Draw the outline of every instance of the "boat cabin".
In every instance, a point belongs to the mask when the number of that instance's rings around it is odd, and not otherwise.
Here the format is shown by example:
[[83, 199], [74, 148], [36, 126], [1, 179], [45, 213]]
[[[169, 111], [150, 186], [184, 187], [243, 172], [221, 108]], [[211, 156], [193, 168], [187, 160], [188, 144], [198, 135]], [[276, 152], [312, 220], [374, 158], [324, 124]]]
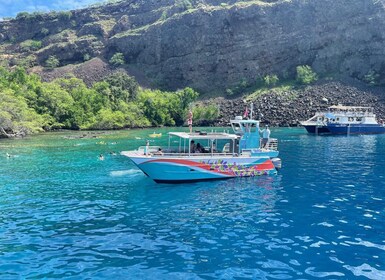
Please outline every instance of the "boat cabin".
[[352, 106], [347, 106], [337, 105], [329, 107], [329, 112], [325, 114], [328, 123], [349, 124], [359, 124], [363, 123], [368, 124], [377, 124], [376, 116], [372, 107]]

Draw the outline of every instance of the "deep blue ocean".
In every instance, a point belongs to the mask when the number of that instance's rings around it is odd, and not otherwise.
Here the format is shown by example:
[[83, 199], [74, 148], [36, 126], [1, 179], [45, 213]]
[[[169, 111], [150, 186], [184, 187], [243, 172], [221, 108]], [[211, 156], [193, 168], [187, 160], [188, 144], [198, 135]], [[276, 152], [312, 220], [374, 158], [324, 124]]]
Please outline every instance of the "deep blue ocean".
[[[49, 133], [18, 140], [0, 140], [0, 279], [284, 279], [385, 279], [385, 135], [337, 136], [310, 136], [301, 128], [272, 128], [272, 137], [278, 138], [283, 166], [277, 175], [178, 185], [157, 184], [143, 174], [126, 158], [119, 155], [119, 151], [134, 149], [143, 143], [152, 130], [130, 130], [104, 133], [70, 132]], [[154, 144], [167, 144], [167, 136], [154, 140]], [[168, 129], [155, 129], [165, 135]], [[104, 160], [99, 160], [99, 154], [104, 154]]]

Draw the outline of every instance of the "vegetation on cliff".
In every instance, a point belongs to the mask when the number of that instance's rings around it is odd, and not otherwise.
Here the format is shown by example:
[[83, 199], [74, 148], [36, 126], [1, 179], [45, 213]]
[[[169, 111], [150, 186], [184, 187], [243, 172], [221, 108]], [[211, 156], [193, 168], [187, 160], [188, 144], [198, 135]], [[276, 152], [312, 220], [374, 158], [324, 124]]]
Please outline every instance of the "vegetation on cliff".
[[17, 68], [11, 72], [4, 68], [0, 68], [0, 135], [4, 137], [22, 136], [27, 134], [45, 130], [50, 130], [59, 128], [74, 129], [116, 129], [134, 127], [142, 127], [168, 125], [182, 125], [185, 119], [186, 111], [192, 102], [198, 97], [198, 93], [190, 88], [186, 88], [175, 92], [163, 92], [159, 90], [142, 89], [133, 78], [122, 72], [118, 72], [107, 77], [102, 81], [96, 83], [91, 87], [87, 87], [83, 81], [77, 78], [71, 77], [56, 79], [51, 82], [43, 82], [36, 74], [27, 74], [23, 68]]
[[[325, 0], [294, 1], [260, 0], [137, 0], [132, 1], [113, 1], [105, 5], [98, 5], [84, 9], [64, 12], [34, 13], [21, 13], [14, 19], [0, 21], [0, 62], [11, 66], [23, 66], [40, 75], [48, 82], [60, 76], [70, 68], [86, 68], [87, 76], [73, 72], [76, 77], [81, 78], [89, 85], [104, 78], [99, 73], [108, 66], [112, 72], [119, 67], [135, 78], [143, 85], [170, 90], [191, 87], [204, 94], [238, 94], [237, 90], [253, 83], [256, 77], [267, 77], [266, 83], [271, 86], [284, 76], [295, 79], [297, 65], [308, 64], [321, 76], [335, 75], [357, 79], [375, 85], [385, 85], [383, 44], [385, 36], [385, 10], [380, 1], [357, 0], [346, 6], [339, 1]], [[88, 67], [88, 62], [97, 59], [103, 62], [99, 67]], [[55, 71], [43, 71], [53, 67]]]

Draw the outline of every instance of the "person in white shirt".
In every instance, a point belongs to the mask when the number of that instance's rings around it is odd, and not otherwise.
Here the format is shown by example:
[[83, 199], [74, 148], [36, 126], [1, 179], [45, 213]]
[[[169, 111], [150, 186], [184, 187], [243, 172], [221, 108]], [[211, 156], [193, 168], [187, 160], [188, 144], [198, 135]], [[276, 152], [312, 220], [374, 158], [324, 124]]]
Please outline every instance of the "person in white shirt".
[[259, 131], [262, 133], [261, 148], [265, 148], [268, 142], [270, 137], [270, 133], [271, 133], [269, 128], [267, 124], [265, 127], [265, 129]]

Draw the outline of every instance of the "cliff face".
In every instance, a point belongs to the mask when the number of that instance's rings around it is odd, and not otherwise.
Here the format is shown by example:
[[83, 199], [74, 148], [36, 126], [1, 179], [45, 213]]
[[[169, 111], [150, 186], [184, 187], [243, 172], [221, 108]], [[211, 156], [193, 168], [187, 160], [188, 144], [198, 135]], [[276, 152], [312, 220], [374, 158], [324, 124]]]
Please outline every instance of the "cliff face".
[[[242, 80], [252, 84], [257, 77], [269, 74], [278, 74], [282, 76], [293, 76], [297, 65], [310, 65], [318, 74], [339, 74], [360, 78], [369, 73], [385, 73], [385, 0], [331, 0], [242, 1], [132, 0], [109, 5], [54, 15], [39, 15], [32, 18], [22, 18], [0, 23], [0, 38], [2, 58], [9, 60], [34, 60], [31, 65], [42, 64], [51, 55], [55, 55], [62, 65], [73, 63], [83, 63], [85, 55], [101, 58], [107, 60], [116, 52], [123, 52], [127, 65], [126, 70], [140, 77], [152, 85], [172, 89], [189, 86], [204, 92], [223, 90], [234, 86]], [[27, 49], [26, 40], [40, 41], [42, 45], [37, 49]]]

